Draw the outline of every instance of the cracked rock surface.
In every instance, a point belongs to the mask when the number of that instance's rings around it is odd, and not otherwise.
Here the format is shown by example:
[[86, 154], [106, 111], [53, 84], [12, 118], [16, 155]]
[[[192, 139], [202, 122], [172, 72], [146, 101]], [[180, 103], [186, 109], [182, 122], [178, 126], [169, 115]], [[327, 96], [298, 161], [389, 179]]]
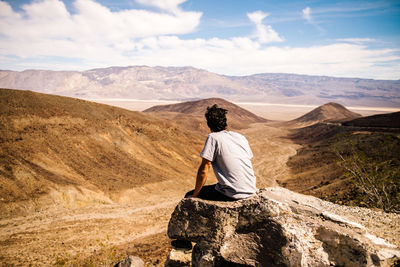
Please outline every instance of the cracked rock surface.
[[195, 243], [192, 254], [192, 266], [351, 266], [392, 266], [400, 256], [400, 250], [385, 240], [376, 236], [365, 227], [359, 223], [341, 216], [341, 209], [349, 209], [343, 206], [332, 204], [311, 196], [306, 196], [278, 187], [260, 189], [257, 194], [250, 198], [233, 202], [219, 202], [196, 199], [182, 199], [171, 216], [168, 228], [168, 236], [173, 239], [187, 240]]

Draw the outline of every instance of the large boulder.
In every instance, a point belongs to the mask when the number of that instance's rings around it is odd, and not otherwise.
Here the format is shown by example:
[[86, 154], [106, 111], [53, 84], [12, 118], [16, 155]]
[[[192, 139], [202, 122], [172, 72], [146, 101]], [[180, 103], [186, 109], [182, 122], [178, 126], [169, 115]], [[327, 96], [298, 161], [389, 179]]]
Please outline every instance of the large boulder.
[[[180, 239], [195, 242], [192, 254], [192, 266], [347, 266], [351, 267], [368, 266], [392, 266], [400, 256], [400, 250], [395, 246], [369, 233], [365, 227], [326, 210], [326, 202], [314, 197], [298, 194], [279, 187], [260, 190], [254, 197], [233, 202], [217, 202], [191, 198], [182, 200], [177, 206], [171, 217], [168, 227], [168, 236], [172, 239]], [[346, 207], [335, 205], [338, 210]]]

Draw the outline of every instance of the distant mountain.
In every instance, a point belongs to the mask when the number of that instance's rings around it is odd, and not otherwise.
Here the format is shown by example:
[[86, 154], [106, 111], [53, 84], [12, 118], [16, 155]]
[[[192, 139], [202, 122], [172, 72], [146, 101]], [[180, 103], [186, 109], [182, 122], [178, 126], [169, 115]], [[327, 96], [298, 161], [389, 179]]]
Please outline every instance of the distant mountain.
[[192, 186], [193, 170], [198, 167], [198, 155], [204, 141], [200, 135], [181, 130], [175, 126], [141, 112], [135, 112], [109, 106], [71, 98], [42, 94], [24, 91], [0, 89], [0, 197], [0, 210], [2, 214], [38, 205], [40, 209], [45, 205], [66, 204], [77, 202], [81, 204], [132, 201], [138, 201], [152, 193], [160, 195], [172, 188], [183, 191]]
[[20, 72], [4, 70], [0, 72], [0, 87], [8, 88], [32, 90], [39, 92], [90, 99], [109, 98], [116, 98], [174, 100], [202, 99], [212, 97], [223, 98], [230, 101], [305, 104], [319, 105], [331, 101], [338, 102], [348, 105], [355, 105], [396, 107], [400, 106], [400, 80], [394, 81], [351, 78], [338, 78], [323, 76], [314, 76], [287, 74], [260, 74], [237, 77], [220, 75], [203, 70], [190, 67], [159, 67], [133, 66], [131, 67], [114, 67], [84, 71], [60, 71], [28, 70]]
[[343, 123], [344, 126], [368, 127], [373, 127], [394, 128], [400, 128], [400, 112], [393, 112], [395, 113], [382, 114], [359, 118], [349, 121]]
[[247, 127], [253, 123], [259, 123], [266, 122], [269, 120], [258, 116], [226, 100], [218, 98], [210, 98], [201, 100], [184, 102], [176, 104], [155, 106], [145, 110], [144, 112], [149, 112], [156, 116], [174, 121], [188, 129], [204, 132], [209, 132], [204, 115], [208, 107], [216, 104], [220, 107], [228, 110], [227, 117], [228, 127], [231, 129], [239, 129]]
[[338, 122], [350, 120], [356, 118], [361, 117], [361, 115], [357, 113], [352, 112], [343, 106], [337, 103], [331, 102], [318, 107], [302, 116], [296, 119], [291, 121], [292, 123], [307, 124], [312, 124], [320, 122], [328, 122], [326, 121], [334, 122]]

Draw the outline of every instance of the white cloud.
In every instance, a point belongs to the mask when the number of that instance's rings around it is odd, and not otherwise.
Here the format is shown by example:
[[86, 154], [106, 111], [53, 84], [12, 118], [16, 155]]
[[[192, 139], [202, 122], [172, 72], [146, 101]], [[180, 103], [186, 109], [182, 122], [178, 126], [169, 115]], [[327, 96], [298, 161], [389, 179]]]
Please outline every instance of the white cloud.
[[310, 23], [312, 22], [311, 12], [311, 8], [309, 7], [307, 7], [303, 9], [302, 12], [302, 17]]
[[260, 24], [262, 24], [263, 19], [270, 15], [261, 11], [254, 11], [256, 12], [248, 13], [247, 14], [248, 18], [257, 25]]
[[294, 73], [314, 75], [323, 75], [343, 77], [351, 77], [393, 79], [400, 77], [400, 69], [396, 69], [390, 66], [383, 66], [375, 63], [380, 62], [389, 62], [400, 59], [400, 57], [395, 55], [398, 51], [390, 49], [373, 50], [361, 45], [340, 43], [304, 48], [280, 47], [273, 46], [263, 47], [258, 42], [248, 38], [220, 39], [216, 38], [212, 39], [182, 40], [177, 37], [161, 37], [151, 40], [158, 44], [151, 47], [143, 45], [139, 53], [132, 58], [139, 64], [146, 64], [168, 66], [182, 66], [191, 65], [219, 73], [233, 75], [246, 75], [269, 72]]
[[359, 44], [366, 43], [377, 42], [377, 40], [376, 39], [368, 38], [345, 38], [343, 39], [336, 39], [336, 41], [343, 42], [354, 43]]
[[[171, 34], [183, 34], [193, 32], [199, 24], [202, 14], [198, 12], [192, 12], [180, 11], [174, 14], [159, 13], [136, 9], [113, 12], [106, 7], [92, 0], [77, 0], [73, 3], [76, 13], [70, 14], [61, 0], [41, 0], [22, 6], [23, 12], [15, 13], [7, 3], [1, 2], [2, 17], [0, 22], [1, 33], [0, 44], [2, 48], [12, 54], [19, 55], [23, 51], [18, 51], [18, 46], [24, 46], [24, 54], [36, 53], [22, 43], [44, 43], [51, 47], [53, 42], [58, 43], [67, 41], [81, 47], [96, 46], [118, 46], [120, 42], [127, 43], [135, 38], [142, 38], [152, 36]], [[57, 55], [66, 55], [62, 48]]]
[[302, 15], [303, 19], [304, 19], [310, 24], [314, 26], [320, 33], [321, 34], [325, 33], [325, 31], [313, 18], [311, 14], [312, 14], [311, 8], [309, 7], [307, 7], [302, 10]]
[[1, 1], [0, 2], [0, 16], [2, 17], [7, 16], [11, 16], [13, 13], [13, 11], [11, 7], [8, 3]]
[[[248, 18], [257, 26], [254, 36], [238, 36], [231, 38], [208, 38], [184, 39], [178, 35], [195, 31], [200, 22], [201, 13], [182, 10], [179, 6], [185, 0], [172, 0], [168, 1], [154, 0], [145, 2], [159, 8], [161, 12], [135, 9], [113, 12], [108, 8], [92, 0], [76, 0], [73, 4], [75, 12], [70, 14], [61, 0], [41, 0], [22, 6], [22, 11], [15, 12], [6, 2], [0, 1], [0, 68], [21, 70], [28, 68], [63, 69], [74, 69], [81, 70], [100, 67], [133, 65], [192, 66], [228, 75], [244, 75], [267, 72], [278, 72], [353, 77], [398, 79], [400, 74], [398, 50], [388, 49], [371, 49], [367, 46], [369, 39], [351, 39], [333, 40], [333, 44], [300, 48], [271, 46], [270, 42], [280, 42], [284, 39], [269, 25], [264, 25], [263, 20], [269, 15], [261, 11], [247, 13]], [[145, 0], [136, 0], [142, 4]]]
[[255, 37], [258, 38], [259, 42], [263, 44], [275, 42], [282, 42], [283, 40], [275, 30], [269, 25], [265, 25], [261, 22], [270, 14], [260, 11], [256, 11], [251, 13], [247, 13], [248, 18], [256, 25], [256, 32]]

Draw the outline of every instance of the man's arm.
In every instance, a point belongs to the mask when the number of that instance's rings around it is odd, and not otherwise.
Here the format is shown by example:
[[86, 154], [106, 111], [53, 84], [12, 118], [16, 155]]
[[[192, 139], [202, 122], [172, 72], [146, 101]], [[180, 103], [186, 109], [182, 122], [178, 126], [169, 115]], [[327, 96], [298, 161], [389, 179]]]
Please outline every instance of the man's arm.
[[195, 189], [193, 195], [188, 197], [197, 197], [199, 194], [201, 189], [205, 183], [207, 179], [208, 171], [211, 164], [211, 163], [209, 160], [202, 158], [202, 161], [200, 166], [199, 167], [196, 179]]

